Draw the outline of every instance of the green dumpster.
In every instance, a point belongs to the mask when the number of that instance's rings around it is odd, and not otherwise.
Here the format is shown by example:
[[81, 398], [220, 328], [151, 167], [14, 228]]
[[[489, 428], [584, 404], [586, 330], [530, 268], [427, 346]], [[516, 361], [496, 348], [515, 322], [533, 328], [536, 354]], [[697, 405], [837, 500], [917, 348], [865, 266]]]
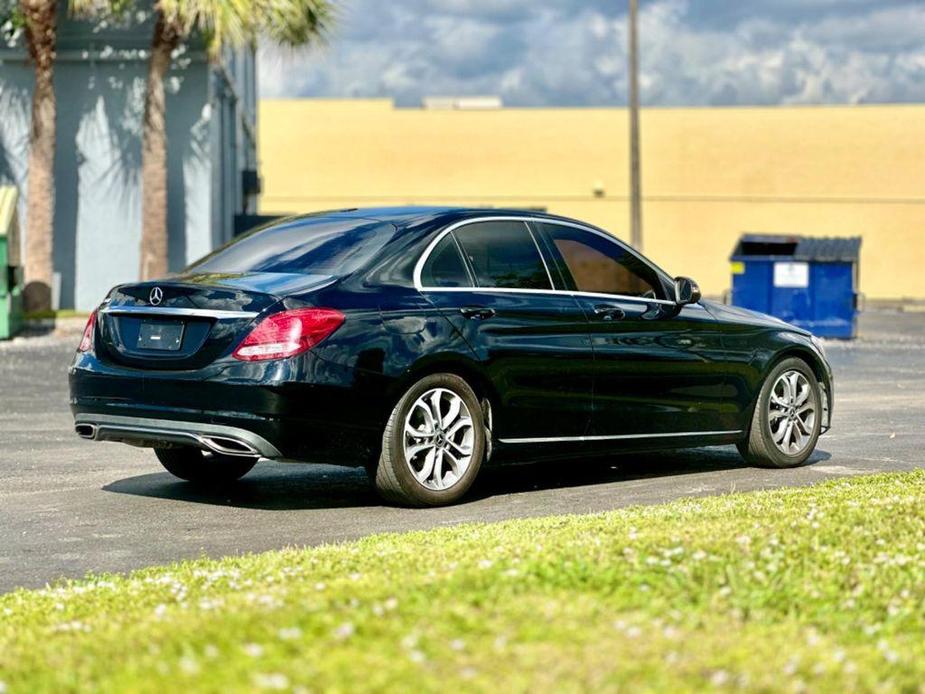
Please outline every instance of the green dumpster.
[[9, 186], [0, 186], [0, 340], [12, 338], [23, 326], [23, 270], [20, 264], [19, 231], [17, 211], [18, 193], [16, 188]]

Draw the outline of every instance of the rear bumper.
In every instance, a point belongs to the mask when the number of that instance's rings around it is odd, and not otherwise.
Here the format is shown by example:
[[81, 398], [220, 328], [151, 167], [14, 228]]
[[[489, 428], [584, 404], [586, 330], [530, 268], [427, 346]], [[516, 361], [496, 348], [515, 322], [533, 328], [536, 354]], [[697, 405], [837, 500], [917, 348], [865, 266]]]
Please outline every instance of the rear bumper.
[[186, 372], [144, 371], [106, 363], [89, 354], [80, 354], [69, 370], [70, 408], [85, 439], [122, 442], [143, 447], [186, 445], [231, 455], [259, 456], [273, 459], [359, 466], [378, 453], [382, 436], [381, 402], [346, 369], [315, 358], [271, 363], [218, 362], [203, 370]]
[[84, 439], [103, 441], [115, 441], [143, 447], [193, 446], [208, 451], [225, 455], [248, 457], [280, 458], [283, 454], [265, 438], [243, 428], [222, 425], [171, 420], [99, 414], [77, 414], [75, 418], [75, 432]]

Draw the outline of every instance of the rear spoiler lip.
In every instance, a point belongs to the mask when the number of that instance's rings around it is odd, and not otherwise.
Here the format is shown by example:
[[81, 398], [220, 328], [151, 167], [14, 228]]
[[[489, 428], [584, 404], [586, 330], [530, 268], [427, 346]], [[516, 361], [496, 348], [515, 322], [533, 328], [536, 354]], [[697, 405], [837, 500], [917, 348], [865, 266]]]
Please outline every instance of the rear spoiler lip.
[[131, 315], [135, 314], [168, 316], [173, 317], [199, 317], [221, 319], [252, 319], [259, 315], [259, 312], [177, 307], [172, 307], [141, 305], [119, 305], [115, 306], [108, 304], [99, 309], [100, 313], [119, 315]]

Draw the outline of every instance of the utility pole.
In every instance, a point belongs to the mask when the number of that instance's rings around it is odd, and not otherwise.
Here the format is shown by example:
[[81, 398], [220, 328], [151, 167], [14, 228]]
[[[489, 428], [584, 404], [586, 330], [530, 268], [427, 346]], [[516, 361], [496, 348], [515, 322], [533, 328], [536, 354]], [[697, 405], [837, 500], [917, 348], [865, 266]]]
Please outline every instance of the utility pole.
[[638, 0], [629, 0], [628, 32], [629, 36], [629, 111], [630, 161], [631, 245], [639, 251], [643, 250], [641, 194], [639, 138], [639, 98], [638, 75], [638, 33], [637, 29], [638, 9]]

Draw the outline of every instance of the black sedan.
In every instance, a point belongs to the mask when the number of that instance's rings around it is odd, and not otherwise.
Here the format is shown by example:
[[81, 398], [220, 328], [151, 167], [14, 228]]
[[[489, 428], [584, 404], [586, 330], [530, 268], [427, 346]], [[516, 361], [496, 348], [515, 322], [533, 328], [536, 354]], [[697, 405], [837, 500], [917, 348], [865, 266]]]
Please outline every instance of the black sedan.
[[787, 468], [805, 462], [830, 422], [834, 382], [821, 345], [810, 333], [767, 316], [703, 300], [693, 280], [672, 277], [605, 231], [574, 220], [535, 212], [445, 208], [346, 209], [288, 219], [241, 236], [169, 279], [116, 286], [90, 318], [70, 372], [70, 402], [79, 436], [153, 448], [164, 467], [179, 478], [202, 484], [229, 482], [247, 473], [259, 459], [365, 466], [382, 496], [392, 502], [419, 506], [449, 504], [463, 496], [487, 461], [582, 457], [628, 450], [735, 444], [750, 464]]

